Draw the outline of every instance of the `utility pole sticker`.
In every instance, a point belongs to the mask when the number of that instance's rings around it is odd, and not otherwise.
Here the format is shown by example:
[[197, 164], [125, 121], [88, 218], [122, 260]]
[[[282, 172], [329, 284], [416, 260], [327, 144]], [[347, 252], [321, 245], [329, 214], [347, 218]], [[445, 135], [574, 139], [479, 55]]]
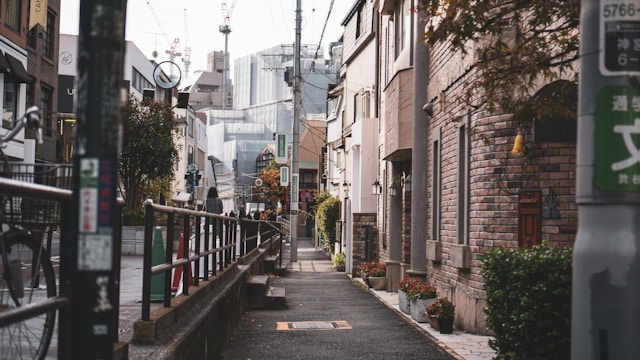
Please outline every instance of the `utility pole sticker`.
[[111, 200], [112, 194], [109, 186], [113, 183], [111, 174], [112, 166], [109, 161], [96, 158], [85, 158], [80, 160], [79, 189], [79, 200], [80, 204], [79, 211], [78, 248], [77, 261], [79, 270], [96, 271], [107, 271], [112, 270], [112, 255], [113, 233], [111, 210]]
[[601, 74], [605, 76], [640, 75], [640, 0], [600, 0], [600, 30], [599, 39], [600, 45], [599, 66]]
[[628, 192], [640, 192], [640, 89], [632, 87], [603, 87], [597, 95], [596, 109], [594, 178], [596, 187], [603, 191]]

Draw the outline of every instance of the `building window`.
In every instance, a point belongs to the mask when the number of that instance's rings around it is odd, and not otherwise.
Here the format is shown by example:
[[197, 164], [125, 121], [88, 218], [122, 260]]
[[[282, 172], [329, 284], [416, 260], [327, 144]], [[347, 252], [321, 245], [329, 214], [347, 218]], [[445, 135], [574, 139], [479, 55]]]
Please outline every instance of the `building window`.
[[3, 109], [2, 120], [2, 127], [6, 129], [11, 129], [17, 112], [17, 103], [18, 89], [19, 83], [13, 78], [5, 74], [4, 77]]
[[193, 146], [189, 146], [188, 149], [188, 165], [191, 164], [193, 164], [195, 162], [194, 155], [194, 150]]
[[469, 184], [469, 142], [465, 125], [458, 128], [458, 177], [457, 181], [458, 185], [457, 198], [457, 234], [458, 244], [468, 244], [468, 230]]
[[366, 20], [365, 22], [366, 16], [366, 8], [364, 3], [361, 3], [358, 10], [357, 15], [356, 22], [357, 20], [356, 29], [356, 39], [358, 38], [365, 33], [366, 29]]
[[42, 122], [43, 133], [48, 136], [52, 136], [53, 128], [53, 115], [52, 111], [53, 99], [53, 88], [44, 84], [41, 84], [41, 108], [43, 117]]
[[404, 47], [405, 43], [405, 39], [407, 35], [405, 32], [405, 20], [406, 22], [405, 14], [405, 10], [404, 1], [398, 1], [395, 6], [394, 13], [394, 24], [395, 36], [394, 40], [395, 58], [398, 58]]
[[142, 93], [144, 89], [154, 89], [155, 87], [152, 83], [145, 78], [137, 69], [133, 68], [132, 69], [132, 73], [131, 86], [135, 89], [141, 93]]
[[21, 0], [5, 0], [5, 10], [4, 14], [5, 18], [5, 25], [10, 29], [18, 33], [20, 32], [21, 22], [20, 24], [21, 16]]
[[441, 163], [441, 158], [440, 139], [433, 141], [433, 148], [432, 153], [433, 157], [432, 166], [432, 192], [431, 221], [432, 225], [431, 232], [431, 236], [433, 240], [440, 240], [441, 216]]
[[53, 59], [53, 53], [55, 33], [54, 29], [55, 23], [55, 16], [52, 12], [48, 11], [47, 16], [46, 32], [43, 35], [43, 56], [49, 59]]
[[190, 137], [194, 137], [194, 124], [193, 119], [192, 117], [188, 117], [188, 133]]

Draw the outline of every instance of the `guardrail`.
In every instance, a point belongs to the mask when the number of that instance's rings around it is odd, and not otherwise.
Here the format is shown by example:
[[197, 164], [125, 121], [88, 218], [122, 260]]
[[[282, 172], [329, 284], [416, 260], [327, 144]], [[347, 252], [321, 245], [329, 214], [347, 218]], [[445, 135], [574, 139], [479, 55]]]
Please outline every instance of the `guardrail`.
[[[141, 321], [149, 321], [151, 309], [151, 288], [152, 276], [165, 273], [162, 294], [162, 306], [166, 308], [171, 307], [172, 292], [172, 270], [182, 268], [182, 294], [188, 296], [190, 287], [199, 285], [200, 280], [206, 281], [211, 277], [222, 271], [258, 247], [262, 242], [275, 236], [281, 237], [282, 232], [280, 223], [246, 218], [238, 218], [188, 209], [154, 204], [150, 199], [144, 203], [145, 213], [145, 223], [142, 298]], [[153, 265], [153, 240], [155, 227], [166, 224], [164, 258], [160, 264]], [[180, 239], [179, 248], [183, 249], [181, 257], [174, 259], [174, 244], [177, 235]], [[269, 255], [282, 254], [282, 241], [273, 242], [280, 245], [276, 248], [268, 247]], [[193, 268], [192, 285], [190, 281], [191, 268]], [[176, 232], [176, 223], [181, 231]], [[189, 250], [194, 250], [191, 255]], [[282, 260], [280, 255], [280, 266]]]

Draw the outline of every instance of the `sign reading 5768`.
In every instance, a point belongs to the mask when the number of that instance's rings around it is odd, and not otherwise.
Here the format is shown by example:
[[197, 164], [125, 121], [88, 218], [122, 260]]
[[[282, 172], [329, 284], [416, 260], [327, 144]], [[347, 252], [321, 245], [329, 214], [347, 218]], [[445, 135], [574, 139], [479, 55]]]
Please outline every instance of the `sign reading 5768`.
[[600, 71], [603, 76], [617, 76], [640, 75], [640, 0], [600, 0], [600, 32], [599, 36], [600, 52], [599, 65]]

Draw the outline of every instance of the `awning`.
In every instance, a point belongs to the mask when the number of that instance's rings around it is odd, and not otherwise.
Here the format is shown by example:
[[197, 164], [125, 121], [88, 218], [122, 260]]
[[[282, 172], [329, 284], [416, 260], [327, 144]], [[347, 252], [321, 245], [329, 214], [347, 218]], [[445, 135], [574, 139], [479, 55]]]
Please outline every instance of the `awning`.
[[0, 51], [0, 73], [11, 73], [12, 71], [8, 62], [8, 61], [4, 55]]
[[172, 196], [171, 200], [178, 202], [188, 202], [191, 198], [191, 194], [187, 192], [178, 192]]
[[11, 74], [22, 82], [29, 83], [31, 82], [31, 78], [28, 74], [23, 65], [21, 61], [12, 56], [8, 54], [4, 54], [10, 66], [11, 70]]

